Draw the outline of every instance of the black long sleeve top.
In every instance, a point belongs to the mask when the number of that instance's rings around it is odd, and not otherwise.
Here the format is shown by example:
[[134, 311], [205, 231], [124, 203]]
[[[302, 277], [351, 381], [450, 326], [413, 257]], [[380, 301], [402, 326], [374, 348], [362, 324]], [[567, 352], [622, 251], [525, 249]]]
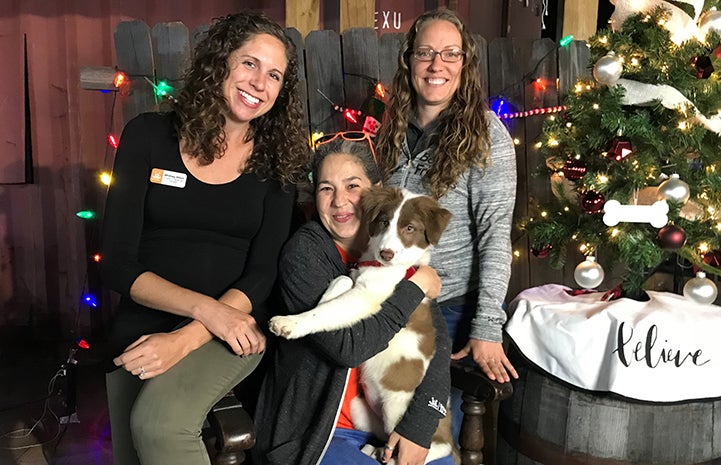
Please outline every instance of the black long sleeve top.
[[130, 297], [130, 288], [140, 274], [150, 271], [180, 286], [217, 298], [232, 287], [246, 293], [252, 304], [255, 319], [265, 321], [264, 315], [257, 315], [256, 311], [269, 295], [276, 276], [279, 252], [289, 233], [295, 190], [272, 180], [262, 180], [252, 173], [244, 173], [234, 180], [224, 184], [207, 184], [193, 177], [182, 160], [172, 113], [145, 113], [131, 120], [123, 131], [115, 159], [112, 183], [107, 196], [103, 225], [101, 271], [104, 284], [122, 296], [114, 316], [109, 343], [109, 356], [115, 357], [142, 334], [170, 331], [184, 321], [184, 317], [138, 305]]

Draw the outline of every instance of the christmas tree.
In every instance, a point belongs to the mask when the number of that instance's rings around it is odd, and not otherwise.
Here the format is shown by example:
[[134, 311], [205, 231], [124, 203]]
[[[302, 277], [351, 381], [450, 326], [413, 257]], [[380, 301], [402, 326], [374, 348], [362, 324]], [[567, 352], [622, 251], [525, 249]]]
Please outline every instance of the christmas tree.
[[578, 265], [583, 273], [575, 279], [581, 287], [594, 288], [603, 280], [602, 267], [623, 266], [622, 289], [625, 296], [638, 298], [648, 277], [672, 255], [706, 273], [721, 274], [719, 263], [721, 256], [721, 15], [721, 0], [610, 0], [616, 6], [608, 28], [601, 30], [588, 40], [593, 78], [579, 79], [573, 92], [563, 98], [566, 110], [545, 120], [539, 150], [547, 161], [538, 174], [550, 176], [554, 198], [520, 223], [529, 234], [534, 252], [548, 254], [553, 267], [563, 267], [568, 250], [573, 246], [596, 261]]

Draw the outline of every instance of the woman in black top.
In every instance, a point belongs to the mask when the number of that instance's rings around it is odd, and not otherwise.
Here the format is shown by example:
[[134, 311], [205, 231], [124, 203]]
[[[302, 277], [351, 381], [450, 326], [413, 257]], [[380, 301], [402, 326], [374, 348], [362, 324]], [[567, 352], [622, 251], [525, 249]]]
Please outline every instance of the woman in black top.
[[260, 310], [274, 283], [278, 253], [288, 234], [295, 191], [292, 184], [306, 162], [309, 150], [302, 134], [300, 104], [297, 98], [298, 66], [294, 44], [279, 26], [260, 14], [240, 13], [217, 20], [197, 47], [182, 90], [171, 113], [140, 115], [128, 123], [121, 137], [106, 205], [103, 231], [102, 266], [104, 283], [121, 295], [108, 343], [115, 368], [106, 375], [115, 465], [196, 465], [210, 462], [199, 434], [204, 418], [215, 402], [256, 367], [265, 348]]

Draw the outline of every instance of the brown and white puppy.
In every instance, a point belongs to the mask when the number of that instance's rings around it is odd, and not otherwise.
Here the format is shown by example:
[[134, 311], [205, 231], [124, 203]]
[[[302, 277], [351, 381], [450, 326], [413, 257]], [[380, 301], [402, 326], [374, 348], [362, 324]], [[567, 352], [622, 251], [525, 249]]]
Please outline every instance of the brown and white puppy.
[[[358, 270], [352, 270], [351, 277], [342, 276], [332, 281], [316, 308], [300, 314], [274, 317], [270, 322], [270, 328], [273, 333], [289, 339], [299, 338], [312, 333], [350, 327], [356, 322], [379, 311], [382, 303], [391, 295], [397, 283], [404, 279], [409, 268], [429, 263], [431, 249], [437, 244], [451, 217], [451, 213], [441, 207], [436, 200], [392, 187], [371, 187], [362, 195], [361, 206], [364, 220], [368, 225], [370, 238], [368, 248], [360, 258]], [[411, 316], [407, 325], [394, 336], [387, 348], [362, 364], [359, 371], [364, 398], [357, 398], [351, 405], [351, 415], [355, 427], [372, 433], [381, 439], [386, 439], [403, 416], [435, 353], [435, 333], [428, 299], [424, 299]], [[458, 459], [450, 429], [449, 411], [434, 435], [426, 462], [452, 454]], [[445, 411], [447, 399], [435, 399], [438, 410]], [[380, 451], [366, 450], [370, 454], [376, 454]]]

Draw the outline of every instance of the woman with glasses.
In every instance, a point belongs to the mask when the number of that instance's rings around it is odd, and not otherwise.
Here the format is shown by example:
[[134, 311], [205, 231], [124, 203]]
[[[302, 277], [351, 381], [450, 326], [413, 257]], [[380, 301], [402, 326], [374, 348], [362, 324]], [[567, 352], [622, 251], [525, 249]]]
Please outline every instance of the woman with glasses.
[[140, 114], [126, 125], [120, 141], [105, 210], [101, 267], [105, 285], [121, 294], [108, 344], [112, 359], [106, 379], [115, 465], [194, 465], [211, 464], [200, 434], [207, 412], [223, 396], [256, 368], [265, 349], [263, 307], [275, 279], [279, 252], [289, 233], [295, 192], [294, 183], [308, 162], [309, 152], [301, 126], [301, 105], [297, 97], [298, 69], [296, 49], [281, 27], [257, 13], [240, 13], [217, 19], [197, 47], [172, 112]]
[[[389, 184], [434, 196], [453, 216], [432, 257], [431, 265], [439, 272], [443, 285], [439, 301], [453, 344], [453, 359], [472, 358], [490, 378], [503, 382], [518, 375], [502, 349], [502, 327], [507, 318], [503, 306], [507, 290], [512, 259], [510, 237], [516, 190], [516, 167], [514, 146], [507, 130], [494, 113], [489, 111], [479, 73], [479, 58], [473, 38], [456, 14], [449, 9], [425, 13], [416, 19], [406, 36], [399, 53], [399, 68], [393, 80], [393, 93], [377, 141], [379, 165]], [[460, 392], [454, 389], [454, 433], [457, 438], [460, 427]]]
[[[401, 281], [378, 313], [348, 328], [314, 334], [295, 340], [278, 339], [274, 362], [266, 374], [256, 412], [257, 443], [253, 449], [255, 465], [378, 465], [377, 461], [360, 451], [367, 443], [382, 448], [384, 443], [353, 427], [351, 409], [354, 402], [362, 402], [362, 390], [358, 385], [355, 367], [384, 349], [424, 297], [435, 298], [440, 291], [440, 280], [432, 268], [422, 265], [409, 280]], [[368, 233], [359, 208], [360, 197], [364, 190], [380, 182], [380, 174], [375, 162], [373, 148], [367, 134], [352, 132], [331, 135], [318, 141], [312, 172], [318, 218], [307, 223], [296, 232], [283, 249], [279, 267], [279, 286], [289, 313], [298, 314], [315, 307], [328, 286], [338, 276], [345, 275], [367, 245]], [[443, 414], [428, 404], [433, 399], [448, 399], [450, 383], [448, 361], [450, 346], [442, 316], [435, 306], [436, 353], [404, 417], [386, 443], [383, 451], [386, 461], [394, 454], [402, 464], [420, 465], [424, 463], [432, 437]], [[451, 456], [432, 461], [433, 465], [453, 465]]]

